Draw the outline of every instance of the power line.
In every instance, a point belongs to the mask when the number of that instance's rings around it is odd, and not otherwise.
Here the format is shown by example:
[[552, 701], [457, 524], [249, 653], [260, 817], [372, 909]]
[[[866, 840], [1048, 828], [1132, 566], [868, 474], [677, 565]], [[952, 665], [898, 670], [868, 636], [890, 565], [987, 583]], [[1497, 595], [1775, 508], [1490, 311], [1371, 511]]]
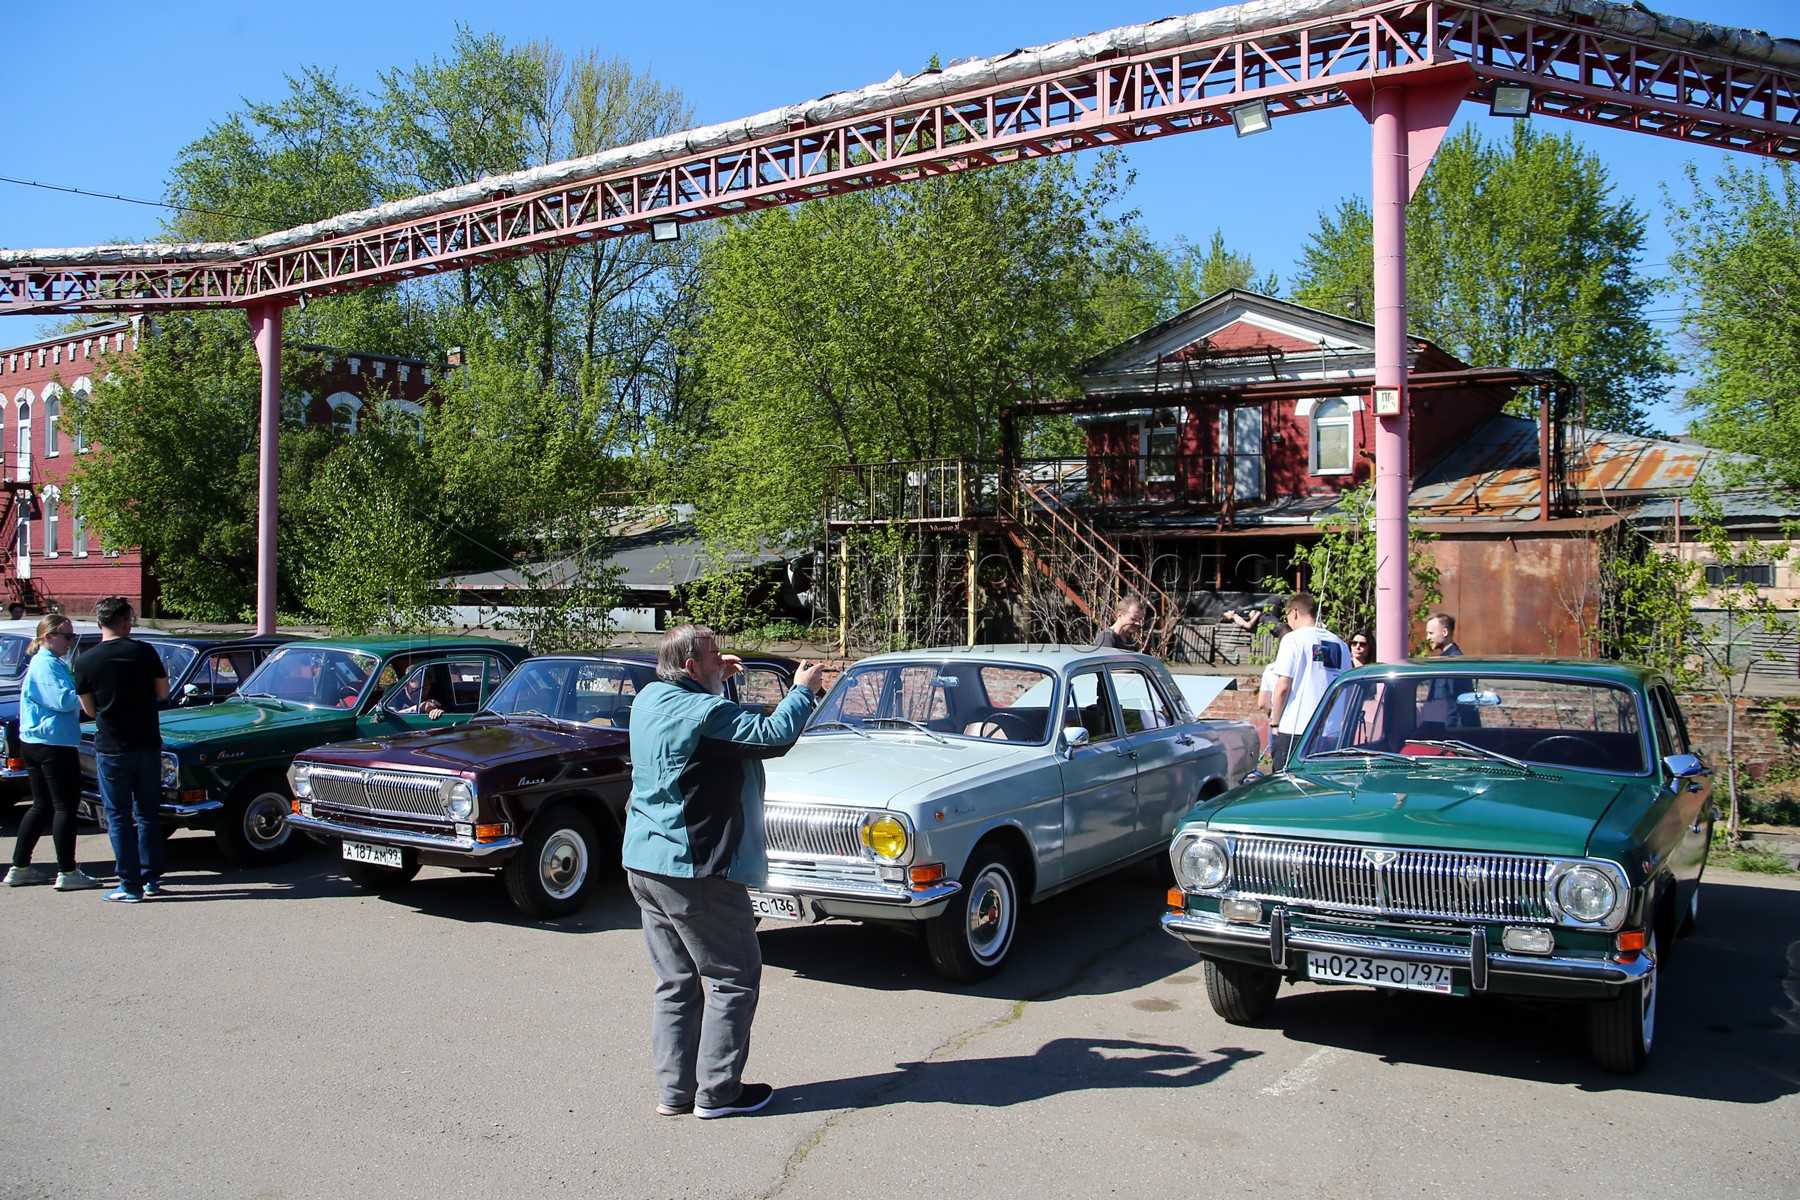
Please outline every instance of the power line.
[[161, 208], [183, 213], [191, 213], [270, 223], [273, 219], [265, 215], [236, 213], [181, 205], [114, 194], [101, 193], [76, 187], [0, 176], [0, 182], [82, 196], [112, 200], [133, 204]]

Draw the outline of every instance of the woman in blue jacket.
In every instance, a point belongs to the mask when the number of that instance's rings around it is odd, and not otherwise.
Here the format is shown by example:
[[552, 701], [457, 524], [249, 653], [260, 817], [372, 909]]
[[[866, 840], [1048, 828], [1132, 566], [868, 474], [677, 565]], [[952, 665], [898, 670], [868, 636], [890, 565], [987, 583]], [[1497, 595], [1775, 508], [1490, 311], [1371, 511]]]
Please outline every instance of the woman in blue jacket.
[[19, 738], [34, 801], [18, 828], [12, 866], [4, 879], [8, 886], [50, 882], [49, 873], [31, 865], [32, 854], [47, 822], [57, 857], [56, 890], [71, 891], [98, 887], [100, 882], [82, 872], [75, 858], [80, 775], [79, 766], [80, 704], [66, 657], [76, 641], [73, 624], [63, 615], [50, 615], [40, 621], [20, 695]]

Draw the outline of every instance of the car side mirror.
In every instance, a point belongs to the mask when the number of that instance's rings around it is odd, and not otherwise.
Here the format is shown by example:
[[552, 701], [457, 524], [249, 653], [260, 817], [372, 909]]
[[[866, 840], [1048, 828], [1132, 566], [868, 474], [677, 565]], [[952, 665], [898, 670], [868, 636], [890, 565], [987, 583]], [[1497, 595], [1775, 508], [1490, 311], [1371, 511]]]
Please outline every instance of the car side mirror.
[[1064, 728], [1062, 735], [1066, 746], [1071, 750], [1079, 746], [1087, 744], [1090, 740], [1089, 731], [1084, 727], [1078, 726]]
[[1674, 779], [1688, 779], [1711, 774], [1699, 756], [1691, 754], [1675, 754], [1664, 757], [1663, 763], [1666, 769]]
[[201, 690], [198, 684], [190, 682], [181, 688], [181, 695], [185, 698], [192, 698], [201, 694]]

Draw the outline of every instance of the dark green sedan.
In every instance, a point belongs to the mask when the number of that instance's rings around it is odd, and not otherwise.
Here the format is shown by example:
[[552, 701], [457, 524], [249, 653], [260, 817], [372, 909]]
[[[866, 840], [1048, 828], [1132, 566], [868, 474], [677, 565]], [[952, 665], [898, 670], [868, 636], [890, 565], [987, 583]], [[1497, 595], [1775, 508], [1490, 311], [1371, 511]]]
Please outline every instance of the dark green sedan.
[[[240, 866], [278, 860], [292, 850], [287, 768], [296, 753], [329, 743], [460, 723], [476, 713], [511, 667], [528, 656], [525, 649], [512, 643], [479, 637], [394, 636], [326, 639], [290, 643], [274, 651], [241, 685], [233, 698], [202, 708], [169, 710], [160, 714], [164, 827], [195, 826], [213, 829], [224, 856]], [[85, 806], [96, 818], [100, 813], [91, 726], [86, 727], [81, 749]]]
[[1670, 684], [1649, 669], [1594, 661], [1459, 657], [1362, 668], [1340, 676], [1315, 713], [1287, 769], [1197, 805], [1177, 828], [1169, 851], [1177, 885], [1162, 926], [1202, 955], [1211, 1005], [1228, 1021], [1248, 1024], [1268, 1018], [1284, 980], [1463, 995], [1479, 992], [1568, 1001], [1584, 1007], [1593, 1058], [1603, 1069], [1628, 1074], [1642, 1069], [1654, 1043], [1658, 973], [1675, 939], [1694, 927], [1714, 815], [1709, 770], [1696, 753]]

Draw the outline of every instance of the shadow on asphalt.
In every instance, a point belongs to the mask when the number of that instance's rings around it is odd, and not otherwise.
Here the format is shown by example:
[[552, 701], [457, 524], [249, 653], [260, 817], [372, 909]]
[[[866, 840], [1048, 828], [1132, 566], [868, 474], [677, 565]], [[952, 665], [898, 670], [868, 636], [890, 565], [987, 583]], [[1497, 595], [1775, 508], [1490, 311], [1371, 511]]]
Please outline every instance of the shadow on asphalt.
[[1745, 1104], [1765, 1104], [1800, 1090], [1800, 890], [1761, 885], [1736, 875], [1731, 884], [1704, 884], [1702, 919], [1694, 935], [1679, 941], [1662, 974], [1654, 1052], [1642, 1075], [1625, 1077], [1604, 1073], [1587, 1061], [1586, 1014], [1580, 1007], [1482, 997], [1458, 1000], [1400, 993], [1386, 995], [1361, 988], [1325, 988], [1299, 995], [1285, 988], [1267, 1023], [1294, 1041], [1337, 1047], [1387, 1061], [1574, 1086], [1590, 1091], [1635, 1091]]
[[995, 978], [980, 984], [963, 984], [943, 978], [933, 968], [922, 934], [890, 925], [837, 922], [800, 926], [765, 920], [761, 940], [765, 962], [805, 978], [886, 991], [944, 991], [1009, 1000], [1040, 999], [1055, 995], [1102, 995], [1130, 990], [1199, 965], [1191, 952], [1159, 930], [1166, 892], [1153, 869], [1139, 864], [1024, 909], [1016, 939], [1005, 966]]
[[1213, 1082], [1241, 1063], [1259, 1056], [1260, 1051], [1229, 1047], [1198, 1055], [1187, 1047], [1113, 1039], [1058, 1038], [1046, 1043], [1033, 1054], [898, 1064], [893, 1071], [781, 1087], [771, 1113], [820, 1112], [873, 1108], [893, 1104], [959, 1104], [986, 1107], [1006, 1107], [1073, 1092], [1115, 1089], [1190, 1088]]

